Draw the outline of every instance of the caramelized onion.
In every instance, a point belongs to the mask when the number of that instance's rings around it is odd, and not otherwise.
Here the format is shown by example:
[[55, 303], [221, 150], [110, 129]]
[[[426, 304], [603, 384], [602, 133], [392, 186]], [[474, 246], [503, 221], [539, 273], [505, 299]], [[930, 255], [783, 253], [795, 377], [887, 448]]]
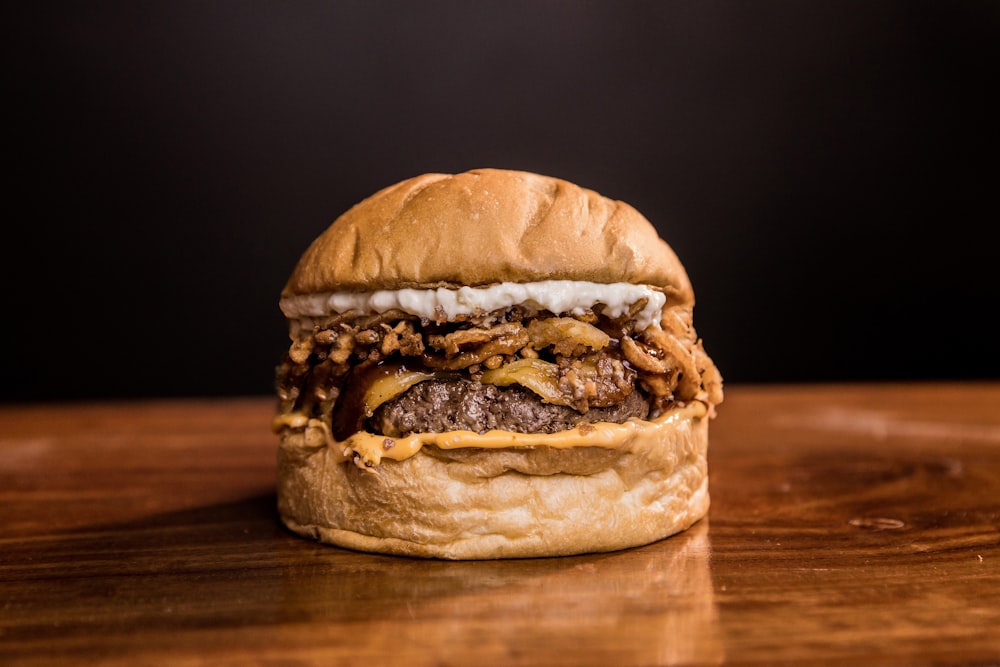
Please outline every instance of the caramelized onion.
[[554, 317], [531, 321], [527, 328], [529, 341], [533, 348], [540, 349], [553, 346], [556, 354], [572, 355], [580, 346], [594, 350], [600, 350], [607, 346], [610, 341], [610, 336], [591, 324], [569, 317]]

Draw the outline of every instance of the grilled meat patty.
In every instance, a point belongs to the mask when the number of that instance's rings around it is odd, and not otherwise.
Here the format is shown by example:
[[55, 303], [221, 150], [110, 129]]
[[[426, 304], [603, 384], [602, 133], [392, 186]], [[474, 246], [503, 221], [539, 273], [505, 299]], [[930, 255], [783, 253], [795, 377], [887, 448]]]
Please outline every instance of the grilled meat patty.
[[517, 386], [504, 388], [465, 379], [427, 381], [417, 384], [402, 395], [376, 409], [370, 421], [370, 431], [393, 437], [400, 437], [416, 432], [445, 432], [455, 430], [466, 430], [481, 433], [491, 430], [501, 430], [526, 433], [552, 433], [572, 428], [581, 423], [611, 422], [620, 423], [634, 417], [644, 419], [650, 413], [649, 401], [638, 391], [634, 391], [619, 405], [591, 409], [582, 414], [571, 407], [545, 403], [536, 394]]

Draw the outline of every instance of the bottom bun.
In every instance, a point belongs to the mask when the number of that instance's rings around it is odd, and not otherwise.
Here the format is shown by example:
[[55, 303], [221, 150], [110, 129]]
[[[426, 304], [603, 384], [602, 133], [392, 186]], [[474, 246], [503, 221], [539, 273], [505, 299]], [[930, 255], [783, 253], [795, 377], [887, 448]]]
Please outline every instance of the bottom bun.
[[321, 542], [360, 551], [458, 560], [537, 557], [611, 551], [647, 544], [684, 530], [706, 514], [709, 506], [707, 466], [708, 421], [700, 404], [671, 411], [653, 421], [632, 421], [612, 427], [617, 442], [596, 446], [560, 448], [541, 444], [554, 435], [537, 435], [539, 445], [498, 449], [475, 447], [444, 449], [428, 444], [406, 460], [384, 460], [374, 468], [359, 467], [326, 445], [310, 447], [301, 431], [285, 430], [279, 450], [278, 479], [278, 508], [282, 521], [292, 532]]

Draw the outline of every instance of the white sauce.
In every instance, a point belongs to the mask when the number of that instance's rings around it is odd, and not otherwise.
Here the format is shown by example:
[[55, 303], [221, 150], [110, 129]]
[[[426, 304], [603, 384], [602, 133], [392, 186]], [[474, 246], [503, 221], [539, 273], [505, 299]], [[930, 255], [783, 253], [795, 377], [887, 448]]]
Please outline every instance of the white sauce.
[[316, 318], [353, 310], [375, 314], [396, 309], [421, 318], [434, 319], [443, 311], [451, 321], [459, 316], [467, 316], [519, 305], [529, 306], [550, 311], [558, 315], [582, 315], [596, 304], [603, 304], [605, 315], [617, 317], [628, 312], [632, 305], [643, 299], [648, 300], [643, 308], [635, 317], [636, 329], [640, 331], [650, 326], [658, 327], [661, 314], [666, 298], [663, 293], [648, 286], [625, 283], [604, 284], [580, 281], [553, 280], [527, 283], [502, 283], [485, 287], [385, 290], [370, 292], [334, 292], [292, 296], [281, 300], [280, 307], [288, 319]]

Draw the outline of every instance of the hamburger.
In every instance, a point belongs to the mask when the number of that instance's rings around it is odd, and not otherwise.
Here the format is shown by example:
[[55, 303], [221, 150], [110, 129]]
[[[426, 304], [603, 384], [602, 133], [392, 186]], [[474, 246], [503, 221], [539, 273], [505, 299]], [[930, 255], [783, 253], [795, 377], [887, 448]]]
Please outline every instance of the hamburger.
[[709, 505], [707, 462], [708, 424], [723, 397], [722, 379], [692, 326], [694, 296], [686, 271], [671, 248], [635, 208], [560, 179], [519, 171], [484, 169], [457, 174], [426, 174], [386, 187], [339, 216], [304, 252], [281, 294], [280, 306], [289, 323], [290, 346], [277, 368], [278, 411], [272, 427], [280, 437], [277, 492], [280, 519], [294, 533], [329, 544], [362, 551], [447, 559], [542, 557], [617, 550], [649, 543], [686, 529], [705, 515]]

